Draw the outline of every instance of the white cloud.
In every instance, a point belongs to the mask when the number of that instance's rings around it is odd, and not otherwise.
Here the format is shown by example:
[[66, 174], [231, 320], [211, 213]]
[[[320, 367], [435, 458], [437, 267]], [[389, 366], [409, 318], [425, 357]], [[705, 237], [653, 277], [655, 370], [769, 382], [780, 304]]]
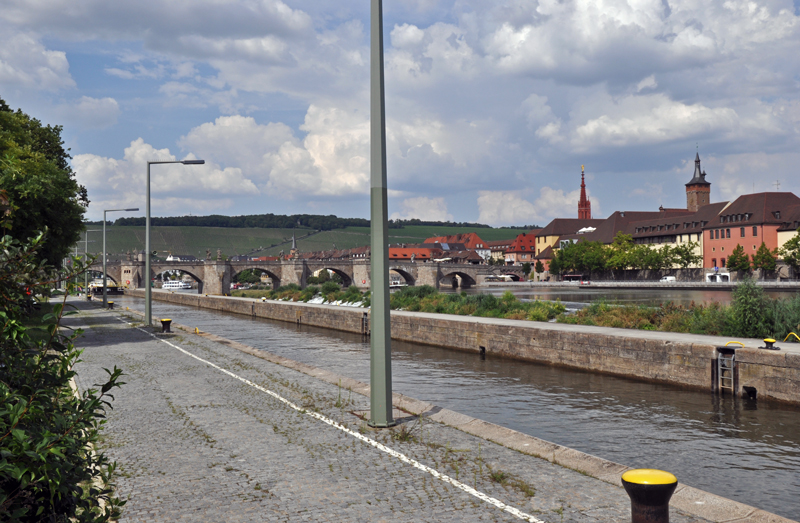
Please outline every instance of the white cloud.
[[50, 91], [74, 87], [75, 83], [69, 72], [69, 64], [64, 52], [47, 49], [36, 36], [23, 32], [17, 32], [0, 23], [0, 86], [8, 88], [41, 90]]
[[[231, 202], [231, 197], [258, 194], [258, 188], [236, 168], [221, 168], [212, 161], [203, 165], [151, 165], [151, 189], [152, 207], [155, 214], [173, 214], [191, 211], [205, 213], [209, 209], [219, 208], [221, 200]], [[125, 150], [122, 159], [109, 158], [91, 154], [79, 154], [73, 158], [72, 165], [79, 183], [86, 186], [91, 203], [89, 213], [95, 216], [110, 202], [123, 202], [126, 207], [144, 207], [147, 161], [172, 161], [178, 159], [167, 149], [157, 149], [140, 138], [133, 141]], [[184, 202], [184, 207], [170, 207], [170, 202]], [[196, 159], [192, 153], [182, 159]]]
[[390, 218], [393, 220], [403, 219], [402, 220], [414, 219], [414, 218], [426, 221], [451, 221], [454, 217], [447, 212], [447, 204], [443, 197], [436, 198], [420, 197], [404, 199], [401, 204], [402, 212], [393, 212]]
[[712, 108], [699, 104], [686, 104], [671, 100], [663, 93], [643, 96], [629, 96], [615, 102], [603, 100], [604, 104], [599, 106], [594, 103], [592, 109], [608, 112], [578, 125], [573, 134], [571, 141], [573, 146], [580, 150], [585, 150], [595, 147], [622, 146], [665, 143], [677, 140], [722, 133], [729, 134], [736, 130], [742, 122], [734, 109], [727, 108]]
[[[543, 226], [552, 219], [557, 217], [566, 218], [577, 217], [577, 206], [580, 196], [580, 189], [566, 193], [562, 190], [545, 186], [540, 189], [539, 197], [532, 203], [523, 197], [525, 193], [506, 191], [480, 191], [477, 201], [479, 213], [478, 221], [492, 225], [519, 225], [536, 223]], [[593, 209], [593, 215], [599, 216], [599, 202], [595, 197], [589, 196]]]
[[477, 201], [479, 213], [478, 222], [493, 225], [520, 224], [529, 224], [539, 219], [539, 213], [534, 205], [515, 192], [499, 191], [480, 191]]
[[115, 99], [108, 97], [100, 99], [83, 96], [73, 104], [64, 104], [57, 109], [59, 116], [77, 124], [82, 128], [91, 129], [102, 129], [115, 125], [120, 112], [119, 105]]
[[[683, 199], [682, 184], [661, 183], [681, 160], [692, 158], [696, 141], [723, 169], [733, 169], [711, 189], [730, 195], [768, 166], [785, 179], [794, 168], [780, 159], [800, 150], [800, 97], [798, 91], [800, 28], [791, 0], [508, 0], [500, 3], [471, 0], [415, 0], [387, 13], [386, 92], [389, 187], [400, 198], [446, 198], [456, 219], [475, 220], [475, 212], [499, 223], [544, 222], [560, 213], [574, 216], [577, 184], [552, 176], [567, 166], [592, 163], [613, 177], [636, 173], [636, 187], [662, 186], [666, 206]], [[313, 5], [292, 0], [199, 0], [189, 3], [143, 0], [135, 4], [100, 0], [39, 2], [7, 0], [0, 12], [0, 92], [36, 90], [38, 98], [17, 96], [11, 101], [41, 119], [56, 113], [74, 149], [96, 154], [104, 141], [79, 137], [81, 129], [111, 127], [109, 142], [124, 143], [152, 132], [134, 110], [162, 111], [171, 125], [159, 128], [159, 143], [178, 141], [180, 147], [240, 176], [263, 194], [295, 208], [298, 202], [339, 213], [353, 213], [350, 202], [367, 195], [369, 183], [369, 5], [320, 0]], [[635, 205], [624, 204], [614, 183], [591, 186], [596, 195], [622, 209], [649, 204], [648, 198], [635, 197]], [[80, 78], [71, 79], [67, 58], [70, 52], [82, 52]], [[210, 178], [192, 189], [201, 192], [214, 186]], [[479, 206], [454, 206], [452, 202], [476, 200]], [[213, 202], [239, 201], [233, 193]], [[754, 160], [761, 153], [770, 158], [765, 164]], [[79, 103], [90, 109], [70, 111]], [[106, 150], [101, 157], [118, 158]], [[632, 185], [623, 195], [637, 193]]]
[[636, 92], [640, 92], [646, 89], [655, 89], [658, 85], [654, 75], [650, 75], [639, 82], [636, 87]]
[[213, 123], [207, 123], [193, 129], [180, 142], [182, 147], [191, 149], [207, 155], [227, 165], [236, 165], [269, 194], [284, 198], [292, 198], [299, 194], [328, 197], [355, 194], [366, 194], [369, 186], [369, 124], [362, 116], [337, 109], [310, 106], [301, 129], [307, 133], [303, 142], [296, 138], [290, 128], [281, 123], [257, 124], [253, 118], [240, 116], [220, 117]]

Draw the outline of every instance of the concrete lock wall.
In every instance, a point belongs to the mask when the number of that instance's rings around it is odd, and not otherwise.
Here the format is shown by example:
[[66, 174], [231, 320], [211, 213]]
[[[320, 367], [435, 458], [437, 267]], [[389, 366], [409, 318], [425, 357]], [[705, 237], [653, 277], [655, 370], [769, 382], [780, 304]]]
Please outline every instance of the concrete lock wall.
[[[716, 389], [717, 346], [726, 344], [720, 338], [674, 333], [665, 333], [475, 317], [391, 311], [392, 339], [531, 361], [648, 380], [712, 391]], [[368, 311], [364, 309], [277, 301], [262, 302], [250, 299], [176, 293], [154, 292], [154, 299], [185, 305], [349, 332], [367, 334], [369, 328]], [[800, 403], [800, 354], [796, 351], [768, 351], [755, 348], [757, 340], [747, 340], [752, 348], [736, 349], [735, 394]], [[142, 298], [144, 291], [134, 290], [127, 293]]]

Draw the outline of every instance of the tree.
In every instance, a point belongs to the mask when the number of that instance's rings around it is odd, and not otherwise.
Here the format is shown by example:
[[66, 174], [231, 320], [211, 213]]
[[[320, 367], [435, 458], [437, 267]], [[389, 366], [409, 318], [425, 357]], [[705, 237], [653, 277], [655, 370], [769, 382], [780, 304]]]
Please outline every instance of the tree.
[[800, 228], [798, 228], [797, 234], [783, 245], [779, 252], [781, 257], [785, 263], [791, 266], [796, 274], [800, 271]]
[[770, 251], [763, 241], [753, 258], [752, 265], [754, 269], [761, 269], [765, 271], [771, 271], [775, 270], [777, 263], [776, 264], [777, 253], [774, 251]]
[[702, 254], [696, 254], [695, 250], [699, 246], [699, 242], [688, 242], [676, 246], [672, 248], [673, 256], [673, 263], [682, 268], [687, 268], [691, 265], [699, 265], [703, 259]]
[[[52, 312], [38, 318], [32, 316], [32, 296], [50, 296], [50, 289], [59, 282], [68, 281], [84, 268], [80, 259], [74, 259], [72, 273], [57, 273], [43, 264], [37, 250], [45, 245], [44, 235], [38, 234], [29, 241], [20, 242], [7, 235], [0, 239], [0, 394], [0, 520], [14, 522], [52, 521], [101, 522], [118, 519], [123, 502], [114, 495], [114, 485], [110, 482], [116, 466], [99, 449], [89, 450], [99, 441], [99, 431], [104, 423], [112, 389], [121, 385], [119, 368], [108, 372], [107, 380], [77, 396], [69, 386], [76, 373], [73, 369], [81, 354], [72, 342], [82, 331], [68, 335], [59, 326], [64, 310], [64, 303], [45, 302], [42, 307], [52, 306]], [[11, 220], [0, 215], [4, 225]], [[43, 327], [28, 327], [39, 322]]]
[[522, 264], [522, 270], [526, 277], [530, 274], [531, 270], [531, 264], [527, 262], [526, 262]]
[[554, 275], [559, 276], [563, 270], [560, 259], [560, 250], [554, 253], [554, 255], [549, 264], [549, 272]]
[[12, 112], [6, 103], [0, 98], [0, 185], [6, 192], [12, 211], [12, 218], [7, 225], [8, 234], [23, 243], [43, 231], [47, 230], [43, 243], [36, 251], [36, 255], [51, 265], [59, 267], [73, 245], [79, 240], [85, 208], [88, 204], [86, 189], [78, 184], [68, 162], [70, 156], [63, 146], [61, 136], [62, 126], [46, 126], [19, 110]]
[[636, 246], [633, 242], [632, 235], [625, 234], [620, 231], [615, 237], [610, 247], [611, 252], [606, 265], [608, 269], [615, 270], [624, 270], [634, 267], [634, 253], [636, 250]]
[[747, 255], [745, 254], [744, 249], [741, 245], [737, 244], [737, 245], [727, 259], [727, 266], [730, 271], [749, 271], [751, 267], [750, 261]]
[[534, 270], [536, 274], [540, 274], [544, 272], [545, 270], [544, 266], [541, 260], [537, 260], [535, 265]]

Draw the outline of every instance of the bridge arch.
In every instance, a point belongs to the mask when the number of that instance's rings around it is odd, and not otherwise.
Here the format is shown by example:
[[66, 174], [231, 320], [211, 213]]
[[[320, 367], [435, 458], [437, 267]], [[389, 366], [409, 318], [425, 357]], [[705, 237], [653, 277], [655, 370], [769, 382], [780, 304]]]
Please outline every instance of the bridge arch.
[[[95, 279], [102, 279], [103, 275], [102, 268], [91, 267], [90, 270], [89, 278], [88, 278], [90, 282]], [[114, 284], [119, 285], [120, 282], [118, 280], [111, 272], [107, 271], [106, 275], [107, 279], [113, 282]], [[80, 278], [79, 276], [79, 281], [83, 281]]]
[[[342, 280], [342, 288], [344, 289], [348, 287], [353, 284], [353, 276], [342, 270], [338, 268], [326, 266], [322, 266], [317, 270], [328, 270], [339, 276]], [[312, 272], [317, 272], [316, 270]]]
[[443, 268], [442, 273], [440, 278], [440, 282], [444, 281], [445, 284], [450, 283], [455, 288], [460, 286], [462, 288], [469, 288], [476, 285], [476, 281], [473, 276], [465, 272], [458, 270], [447, 272]]
[[277, 289], [281, 284], [281, 280], [280, 275], [275, 273], [273, 269], [268, 268], [259, 266], [251, 266], [249, 267], [244, 267], [236, 271], [237, 267], [233, 268], [235, 272], [231, 275], [231, 281], [235, 280], [237, 276], [246, 270], [256, 271], [260, 271], [267, 274], [271, 278], [272, 282], [273, 289]]
[[403, 278], [408, 286], [416, 286], [416, 280], [414, 276], [409, 272], [402, 267], [394, 266], [390, 265], [389, 270], [398, 274]]
[[512, 272], [504, 272], [503, 275], [506, 276], [510, 276], [513, 281], [517, 282], [521, 281], [521, 278], [519, 274]]
[[151, 273], [150, 278], [151, 282], [157, 275], [163, 274], [168, 271], [178, 271], [182, 274], [189, 274], [197, 283], [197, 290], [198, 294], [202, 294], [204, 289], [204, 283], [203, 278], [199, 277], [194, 267], [190, 268], [182, 266], [159, 265], [153, 264], [151, 266]]

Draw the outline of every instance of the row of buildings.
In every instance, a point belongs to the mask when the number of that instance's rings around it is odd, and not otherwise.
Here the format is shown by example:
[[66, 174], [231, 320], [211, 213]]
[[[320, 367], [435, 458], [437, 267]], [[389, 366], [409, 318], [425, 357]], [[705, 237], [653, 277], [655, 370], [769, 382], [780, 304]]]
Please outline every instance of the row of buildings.
[[[656, 248], [692, 244], [694, 251], [703, 261], [691, 268], [724, 269], [728, 257], [739, 244], [748, 255], [756, 254], [762, 243], [770, 250], [782, 247], [788, 240], [795, 236], [800, 225], [800, 198], [790, 192], [768, 192], [742, 195], [733, 201], [711, 202], [710, 191], [711, 183], [707, 181], [697, 153], [693, 177], [685, 185], [687, 208], [663, 208], [653, 211], [617, 211], [603, 219], [592, 218], [591, 204], [586, 195], [585, 174], [582, 166], [578, 218], [556, 218], [542, 228], [528, 231], [508, 240], [484, 241], [477, 232], [427, 238], [423, 243], [390, 245], [389, 253], [390, 261], [457, 263], [462, 264], [535, 265], [540, 261], [545, 269], [544, 278], [556, 252], [567, 244], [588, 241], [611, 244], [619, 233], [629, 234], [635, 243]], [[295, 258], [329, 260], [369, 258], [369, 246], [329, 251], [299, 252], [293, 237], [292, 249], [285, 256], [260, 258], [264, 260]]]
[[676, 246], [693, 242], [695, 254], [702, 257], [702, 262], [693, 268], [725, 269], [728, 256], [740, 244], [747, 255], [755, 254], [763, 242], [770, 251], [782, 247], [788, 240], [795, 236], [800, 225], [800, 198], [790, 192], [768, 192], [742, 195], [733, 201], [711, 202], [710, 186], [697, 153], [693, 177], [685, 184], [687, 208], [660, 208], [655, 211], [617, 211], [604, 219], [592, 219], [590, 202], [587, 198], [583, 167], [581, 175], [581, 193], [578, 205], [578, 218], [556, 218], [544, 227], [521, 234], [512, 240], [483, 241], [477, 232], [427, 239], [424, 244], [412, 246], [397, 246], [390, 249], [391, 259], [408, 259], [414, 254], [416, 260], [460, 261], [470, 263], [486, 263], [491, 259], [507, 265], [534, 264], [541, 261], [546, 271], [556, 251], [568, 242], [589, 241], [611, 244], [618, 233], [630, 234], [635, 243], [658, 248], [665, 245]]

